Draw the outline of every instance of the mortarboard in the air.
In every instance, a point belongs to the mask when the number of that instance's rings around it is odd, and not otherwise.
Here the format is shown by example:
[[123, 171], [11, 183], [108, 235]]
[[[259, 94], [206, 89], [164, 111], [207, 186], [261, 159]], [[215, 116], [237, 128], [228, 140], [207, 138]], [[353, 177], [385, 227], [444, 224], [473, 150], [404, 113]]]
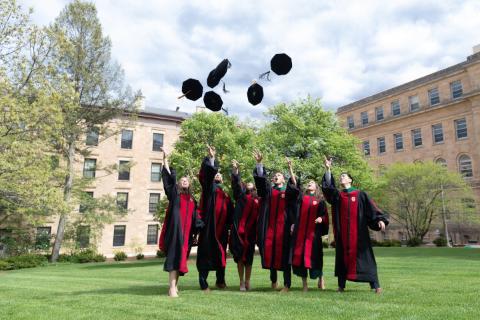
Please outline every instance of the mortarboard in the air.
[[186, 80], [185, 80], [182, 85], [182, 91], [183, 95], [179, 97], [179, 99], [185, 96], [187, 99], [195, 101], [202, 97], [203, 91], [203, 86], [198, 80], [190, 78]]
[[[207, 85], [211, 88], [213, 88], [218, 85], [221, 80], [225, 75], [227, 71], [231, 66], [231, 64], [228, 59], [224, 59], [217, 67], [210, 72], [207, 78]], [[226, 91], [225, 87], [223, 91]]]
[[248, 88], [247, 93], [247, 97], [249, 102], [254, 106], [258, 104], [262, 101], [264, 95], [263, 92], [263, 87], [257, 83], [255, 82]]
[[[273, 72], [278, 75], [286, 75], [292, 68], [292, 60], [287, 54], [283, 53], [278, 53], [280, 54], [275, 54], [272, 58], [270, 62], [270, 67]], [[268, 71], [263, 73], [259, 76], [261, 79], [266, 78], [270, 81], [270, 71]]]
[[223, 102], [221, 98], [218, 94], [213, 91], [209, 91], [207, 92], [206, 92], [203, 98], [204, 103], [206, 108], [207, 108], [212, 111], [220, 111], [222, 108]]

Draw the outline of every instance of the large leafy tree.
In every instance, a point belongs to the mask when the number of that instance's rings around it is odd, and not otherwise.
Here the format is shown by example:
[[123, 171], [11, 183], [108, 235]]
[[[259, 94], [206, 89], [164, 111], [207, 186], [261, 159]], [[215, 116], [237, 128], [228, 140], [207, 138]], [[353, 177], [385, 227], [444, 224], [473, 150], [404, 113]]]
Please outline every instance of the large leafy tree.
[[0, 108], [1, 112], [0, 129], [0, 225], [12, 227], [16, 225], [34, 225], [42, 222], [43, 218], [62, 208], [61, 194], [58, 188], [58, 172], [52, 164], [49, 141], [60, 127], [60, 115], [58, 105], [60, 97], [47, 79], [48, 71], [47, 61], [52, 49], [52, 44], [45, 31], [36, 27], [30, 22], [29, 17], [14, 0], [0, 1]]
[[445, 215], [450, 212], [453, 218], [458, 214], [464, 218], [466, 213], [471, 212], [471, 201], [473, 197], [471, 188], [461, 175], [455, 172], [451, 172], [441, 165], [430, 162], [417, 162], [415, 163], [396, 163], [388, 167], [379, 178], [378, 188], [375, 192], [377, 201], [390, 215], [392, 219], [400, 224], [406, 231], [408, 240], [413, 244], [420, 244], [427, 233], [435, 223], [443, 224], [446, 229], [447, 227]]
[[[58, 258], [68, 220], [79, 200], [75, 188], [85, 188], [85, 182], [75, 173], [75, 164], [90, 154], [90, 150], [82, 141], [87, 133], [95, 128], [101, 136], [109, 136], [113, 134], [110, 130], [109, 121], [115, 118], [120, 118], [135, 111], [135, 102], [141, 93], [132, 94], [129, 88], [124, 85], [123, 71], [117, 63], [111, 58], [111, 42], [109, 38], [103, 35], [102, 28], [98, 18], [95, 6], [91, 3], [76, 0], [67, 5], [57, 18], [51, 27], [51, 38], [55, 45], [52, 56], [54, 69], [51, 75], [52, 82], [57, 84], [57, 91], [62, 93], [63, 100], [59, 103], [62, 116], [62, 127], [60, 133], [55, 142], [55, 149], [65, 167], [65, 173], [62, 186], [64, 202], [69, 208], [60, 213], [58, 227], [52, 252], [52, 262]], [[104, 214], [105, 221], [112, 219], [110, 215]], [[107, 214], [109, 210], [102, 212]]]

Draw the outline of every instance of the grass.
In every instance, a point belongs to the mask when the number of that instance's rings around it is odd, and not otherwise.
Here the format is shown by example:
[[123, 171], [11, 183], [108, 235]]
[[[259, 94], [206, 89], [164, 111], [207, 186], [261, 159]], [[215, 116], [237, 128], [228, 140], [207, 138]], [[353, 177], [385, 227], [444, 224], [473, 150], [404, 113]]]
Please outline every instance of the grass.
[[[327, 290], [322, 292], [314, 289], [315, 281], [310, 281], [311, 290], [307, 293], [301, 292], [301, 279], [294, 276], [291, 293], [281, 294], [270, 290], [269, 273], [259, 267], [259, 258], [256, 256], [252, 282], [253, 291], [245, 293], [239, 292], [236, 267], [231, 259], [227, 264], [227, 289], [222, 291], [213, 289], [209, 295], [199, 291], [196, 268], [193, 260], [189, 266], [190, 272], [180, 280], [180, 299], [167, 298], [167, 273], [163, 271], [162, 260], [150, 260], [135, 262], [87, 264], [60, 264], [37, 268], [0, 272], [0, 319], [230, 319], [385, 319], [480, 319], [480, 306], [478, 302], [480, 290], [480, 250], [459, 248], [375, 248], [380, 280], [385, 293], [376, 295], [369, 291], [368, 284], [347, 282], [347, 292], [341, 294], [336, 292], [336, 279], [333, 275], [333, 250], [326, 250], [324, 268]], [[208, 280], [211, 286], [215, 281], [215, 274], [211, 273]]]

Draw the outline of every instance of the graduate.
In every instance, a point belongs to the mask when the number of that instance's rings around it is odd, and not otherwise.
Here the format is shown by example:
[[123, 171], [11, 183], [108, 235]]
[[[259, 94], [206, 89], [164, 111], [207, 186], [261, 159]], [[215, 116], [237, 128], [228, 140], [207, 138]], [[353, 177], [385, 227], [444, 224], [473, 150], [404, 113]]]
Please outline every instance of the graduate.
[[253, 182], [243, 183], [239, 172], [239, 164], [236, 160], [232, 160], [232, 167], [231, 181], [235, 202], [235, 207], [229, 247], [237, 266], [240, 282], [240, 291], [246, 291], [250, 289], [250, 280], [256, 240], [257, 228], [257, 222], [260, 206], [260, 200], [257, 195], [256, 189]]
[[311, 180], [307, 183], [305, 192], [303, 195], [300, 189], [300, 183], [293, 172], [291, 160], [287, 160], [291, 177], [287, 186], [287, 190], [291, 190], [296, 196], [297, 201], [296, 206], [296, 221], [294, 225], [292, 238], [291, 261], [293, 273], [302, 278], [304, 292], [308, 291], [308, 286], [307, 277], [309, 273], [311, 279], [319, 279], [317, 285], [319, 289], [325, 290], [325, 285], [323, 275], [323, 253], [322, 236], [328, 234], [328, 209], [326, 204], [322, 197], [320, 188], [315, 181]]
[[162, 149], [163, 155], [163, 161], [162, 178], [165, 192], [169, 202], [159, 241], [159, 248], [166, 256], [164, 267], [165, 271], [169, 272], [169, 288], [168, 295], [171, 297], [178, 297], [178, 282], [179, 276], [185, 275], [188, 271], [187, 262], [192, 244], [193, 245], [196, 228], [200, 226], [200, 221], [197, 220], [196, 202], [192, 194], [190, 180], [184, 176], [177, 183], [175, 170], [169, 167], [168, 161], [165, 153]]
[[262, 267], [270, 270], [270, 275], [271, 285], [275, 290], [278, 286], [277, 279], [277, 271], [283, 271], [284, 286], [280, 292], [288, 292], [291, 285], [291, 266], [289, 263], [289, 259], [291, 236], [291, 228], [295, 220], [295, 198], [286, 192], [285, 176], [280, 172], [276, 172], [273, 177], [273, 186], [268, 178], [267, 173], [262, 164], [263, 155], [258, 151], [254, 151], [254, 157], [257, 162], [256, 168], [254, 171], [254, 178], [258, 194], [262, 201], [258, 223], [258, 228], [257, 243], [260, 251]]
[[202, 189], [201, 200], [199, 214], [204, 226], [199, 233], [197, 259], [197, 268], [199, 272], [199, 281], [201, 289], [206, 292], [210, 291], [207, 281], [209, 271], [216, 271], [216, 287], [222, 289], [226, 287], [225, 279], [226, 253], [229, 232], [232, 220], [233, 210], [233, 206], [230, 198], [227, 193], [223, 190], [223, 176], [218, 172], [219, 165], [215, 158], [215, 148], [212, 146], [208, 146], [208, 155], [202, 163], [199, 176]]
[[347, 173], [341, 173], [340, 178], [341, 191], [337, 190], [334, 178], [331, 173], [331, 169], [332, 161], [325, 157], [325, 162], [326, 172], [322, 181], [322, 190], [326, 199], [332, 206], [332, 218], [334, 230], [336, 254], [335, 261], [335, 275], [338, 279], [338, 291], [343, 292], [347, 281], [364, 282], [368, 282], [375, 293], [382, 293], [377, 273], [377, 268], [369, 234], [369, 228], [375, 231], [384, 231], [389, 222], [386, 216], [369, 197], [365, 192], [356, 189], [352, 187], [352, 177]]

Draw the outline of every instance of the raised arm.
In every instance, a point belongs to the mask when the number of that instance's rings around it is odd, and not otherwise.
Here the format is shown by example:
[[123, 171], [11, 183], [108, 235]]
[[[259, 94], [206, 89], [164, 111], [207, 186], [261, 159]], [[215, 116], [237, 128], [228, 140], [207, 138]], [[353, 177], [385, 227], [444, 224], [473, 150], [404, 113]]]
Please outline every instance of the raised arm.
[[234, 199], [238, 201], [244, 194], [244, 192], [241, 183], [241, 179], [239, 171], [239, 164], [236, 160], [232, 160], [232, 167], [231, 182]]
[[218, 164], [215, 160], [215, 148], [208, 145], [208, 156], [204, 158], [203, 162], [202, 162], [200, 171], [199, 176], [199, 180], [201, 184], [203, 191], [210, 190], [213, 185], [215, 176], [218, 171]]
[[253, 151], [253, 155], [257, 163], [255, 168], [253, 174], [258, 196], [264, 198], [270, 194], [271, 190], [271, 183], [267, 177], [267, 175], [262, 163], [263, 155], [257, 150]]
[[323, 177], [322, 182], [322, 191], [324, 195], [326, 200], [331, 204], [335, 201], [334, 200], [338, 194], [338, 191], [336, 187], [334, 178], [332, 174], [331, 173], [331, 159], [327, 159], [325, 156], [324, 161], [324, 162], [326, 169], [326, 171]]
[[165, 193], [169, 201], [170, 201], [175, 197], [176, 187], [176, 173], [174, 169], [170, 170], [168, 163], [168, 160], [165, 152], [162, 148], [163, 155], [163, 159], [162, 178]]

